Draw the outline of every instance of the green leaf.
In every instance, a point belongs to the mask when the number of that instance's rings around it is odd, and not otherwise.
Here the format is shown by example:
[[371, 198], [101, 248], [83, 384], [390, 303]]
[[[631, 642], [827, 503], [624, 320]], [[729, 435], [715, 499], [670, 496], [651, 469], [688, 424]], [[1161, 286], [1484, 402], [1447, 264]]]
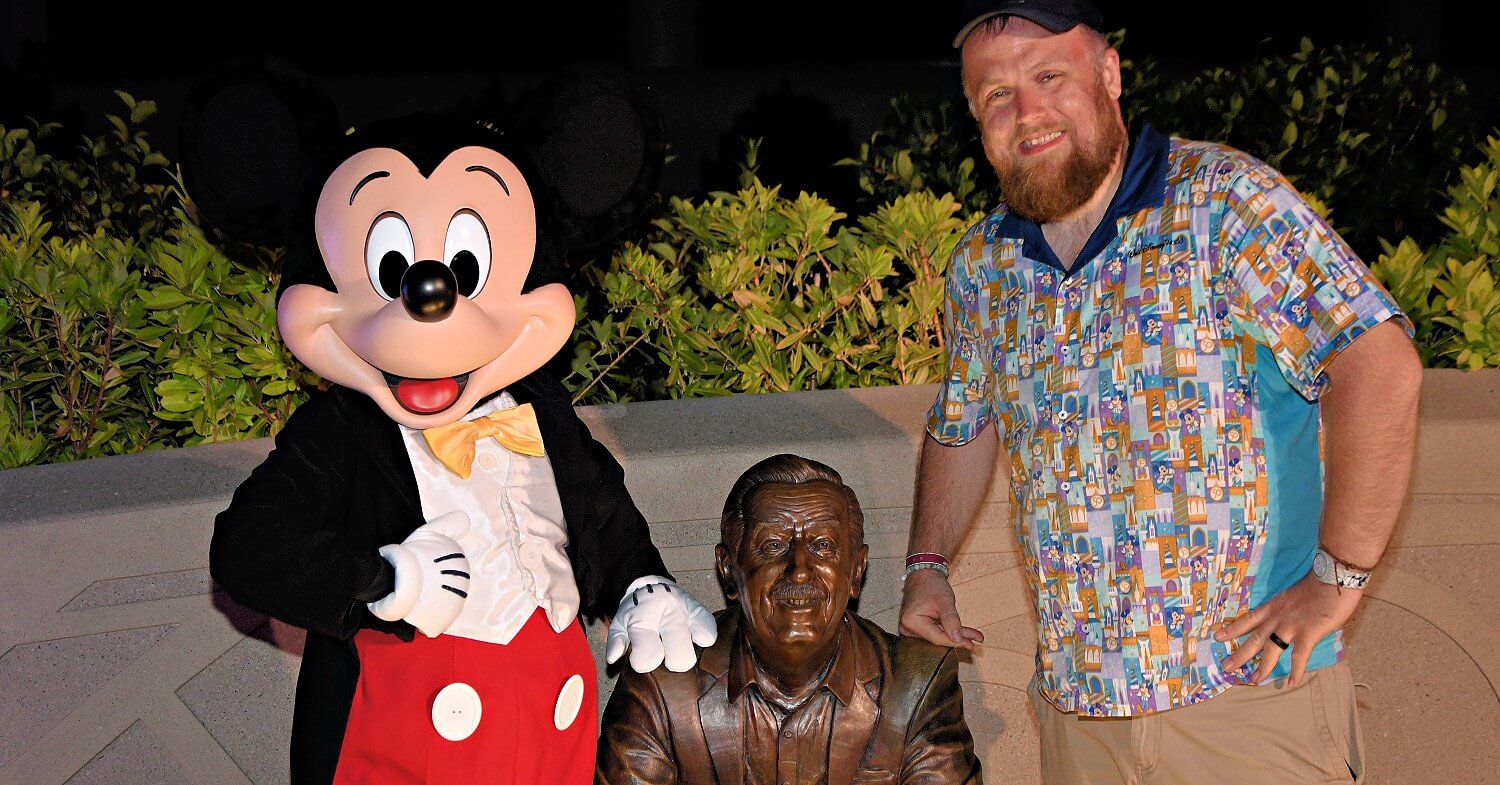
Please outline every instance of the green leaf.
[[180, 331], [184, 333], [191, 333], [197, 330], [209, 317], [212, 313], [213, 307], [211, 303], [198, 303], [184, 309], [180, 313], [178, 325]]
[[155, 102], [149, 101], [140, 101], [131, 107], [131, 123], [138, 125], [142, 123], [156, 112], [157, 108]]
[[140, 300], [145, 307], [151, 310], [162, 310], [179, 308], [192, 300], [180, 290], [172, 287], [161, 286], [140, 294]]

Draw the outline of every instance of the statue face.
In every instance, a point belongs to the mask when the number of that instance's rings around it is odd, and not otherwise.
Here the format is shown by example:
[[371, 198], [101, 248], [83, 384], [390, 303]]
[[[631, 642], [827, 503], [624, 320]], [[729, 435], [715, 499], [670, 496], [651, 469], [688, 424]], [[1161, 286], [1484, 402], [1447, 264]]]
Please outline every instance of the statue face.
[[768, 483], [757, 487], [746, 500], [744, 533], [733, 552], [721, 544], [717, 549], [719, 573], [729, 599], [740, 602], [744, 628], [754, 653], [763, 661], [795, 663], [832, 655], [840, 622], [850, 599], [858, 596], [869, 549], [862, 543], [853, 542], [849, 503], [842, 487], [829, 482], [819, 481], [798, 484]]

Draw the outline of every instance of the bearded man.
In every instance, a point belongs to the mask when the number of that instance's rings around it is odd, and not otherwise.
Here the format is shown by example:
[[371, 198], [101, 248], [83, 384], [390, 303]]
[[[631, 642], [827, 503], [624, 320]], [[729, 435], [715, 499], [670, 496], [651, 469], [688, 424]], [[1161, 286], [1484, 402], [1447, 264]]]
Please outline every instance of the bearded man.
[[951, 646], [973, 646], [984, 635], [960, 623], [946, 564], [971, 529], [1004, 444], [1019, 543], [1037, 614], [1038, 657], [1031, 693], [1040, 724], [1043, 776], [1048, 783], [1328, 782], [1361, 780], [1363, 757], [1353, 691], [1340, 636], [1390, 538], [1411, 477], [1420, 373], [1408, 322], [1347, 245], [1274, 168], [1225, 146], [1168, 137], [1143, 124], [1128, 136], [1119, 107], [1121, 62], [1101, 34], [1103, 16], [1083, 0], [968, 1], [955, 45], [962, 48], [963, 85], [1006, 200], [959, 243], [949, 269], [946, 311], [947, 373], [930, 415], [920, 460], [901, 631]]

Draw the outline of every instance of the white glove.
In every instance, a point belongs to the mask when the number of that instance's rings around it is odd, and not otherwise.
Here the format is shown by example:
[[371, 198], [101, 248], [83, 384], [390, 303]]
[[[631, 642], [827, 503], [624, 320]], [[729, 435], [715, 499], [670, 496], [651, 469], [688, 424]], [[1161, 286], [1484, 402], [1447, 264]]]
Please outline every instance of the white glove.
[[385, 545], [378, 552], [395, 568], [395, 587], [391, 594], [367, 605], [374, 615], [386, 621], [405, 620], [430, 638], [439, 636], [456, 620], [462, 610], [469, 587], [469, 562], [457, 540], [464, 536], [469, 527], [469, 515], [459, 510], [438, 517], [418, 528], [400, 544]]
[[675, 583], [662, 576], [641, 577], [630, 585], [610, 626], [606, 650], [606, 663], [615, 663], [629, 648], [631, 668], [642, 673], [653, 671], [664, 662], [669, 671], [685, 672], [698, 661], [694, 645], [710, 647], [717, 638], [716, 622], [710, 611]]

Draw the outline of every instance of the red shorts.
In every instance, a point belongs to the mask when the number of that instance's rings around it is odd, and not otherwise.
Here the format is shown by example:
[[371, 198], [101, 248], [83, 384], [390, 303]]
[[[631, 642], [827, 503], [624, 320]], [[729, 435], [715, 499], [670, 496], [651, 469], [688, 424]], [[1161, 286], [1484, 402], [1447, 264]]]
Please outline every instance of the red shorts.
[[[354, 638], [360, 659], [360, 672], [334, 780], [335, 785], [540, 785], [585, 785], [593, 780], [597, 732], [597, 699], [595, 665], [581, 625], [575, 621], [561, 633], [555, 633], [540, 608], [510, 643], [502, 645], [445, 635], [432, 639], [420, 634], [410, 643], [385, 633], [363, 630]], [[478, 722], [467, 736], [456, 742], [443, 737], [434, 726], [434, 701], [457, 692], [478, 697]], [[568, 710], [573, 702], [559, 694], [574, 675], [582, 677], [582, 696], [575, 713]], [[453, 683], [467, 684], [473, 693], [462, 687], [443, 690]]]

